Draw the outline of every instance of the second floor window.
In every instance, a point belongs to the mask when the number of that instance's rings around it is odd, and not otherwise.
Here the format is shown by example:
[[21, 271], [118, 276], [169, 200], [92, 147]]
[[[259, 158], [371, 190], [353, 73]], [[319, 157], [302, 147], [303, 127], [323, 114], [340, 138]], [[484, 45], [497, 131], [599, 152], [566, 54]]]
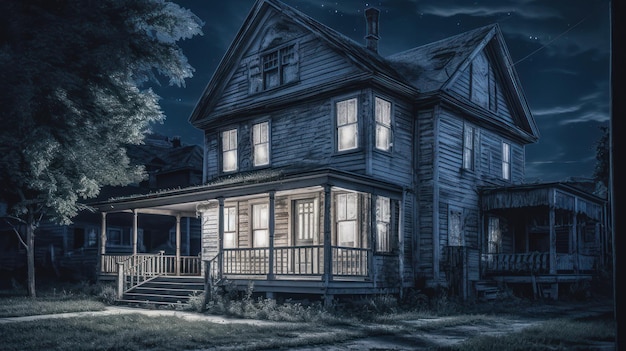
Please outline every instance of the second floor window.
[[375, 109], [376, 131], [376, 148], [380, 150], [389, 151], [391, 148], [391, 104], [390, 102], [377, 97], [375, 100]]
[[511, 178], [511, 159], [510, 144], [503, 142], [502, 145], [502, 178], [506, 180], [510, 180]]
[[356, 97], [351, 99], [337, 102], [335, 106], [337, 133], [337, 150], [342, 151], [354, 149], [358, 147], [358, 126], [357, 105], [357, 101]]
[[474, 135], [475, 131], [474, 128], [466, 124], [464, 130], [463, 153], [463, 168], [469, 170], [474, 170]]
[[237, 148], [237, 129], [230, 129], [232, 130], [222, 131], [222, 172], [232, 172], [237, 170], [238, 161]]
[[253, 138], [253, 156], [254, 166], [261, 166], [268, 165], [270, 162], [269, 152], [270, 154], [269, 145], [269, 122], [264, 122], [253, 125], [253, 132], [252, 130]]

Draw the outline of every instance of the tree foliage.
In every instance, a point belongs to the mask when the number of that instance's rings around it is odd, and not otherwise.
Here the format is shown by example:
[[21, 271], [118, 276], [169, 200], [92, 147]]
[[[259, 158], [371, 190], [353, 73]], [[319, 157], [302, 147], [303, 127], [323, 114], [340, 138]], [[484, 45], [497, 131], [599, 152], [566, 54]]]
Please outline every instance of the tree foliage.
[[[162, 122], [165, 117], [159, 105], [159, 97], [148, 87], [163, 80], [172, 85], [183, 86], [186, 79], [192, 76], [193, 71], [177, 42], [201, 34], [202, 21], [190, 11], [166, 0], [1, 0], [0, 5], [0, 167], [0, 200], [7, 205], [7, 216], [33, 230], [42, 216], [46, 215], [60, 223], [69, 223], [81, 208], [79, 200], [95, 197], [104, 185], [125, 185], [144, 177], [143, 167], [130, 163], [124, 145], [139, 144], [152, 124]], [[32, 243], [26, 242], [27, 249], [32, 253]]]

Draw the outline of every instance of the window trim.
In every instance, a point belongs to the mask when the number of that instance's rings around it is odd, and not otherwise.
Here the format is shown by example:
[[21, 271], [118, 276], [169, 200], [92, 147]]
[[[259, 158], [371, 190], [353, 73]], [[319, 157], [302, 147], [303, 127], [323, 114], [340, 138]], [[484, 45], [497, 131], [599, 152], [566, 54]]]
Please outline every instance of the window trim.
[[[334, 129], [334, 153], [339, 154], [349, 153], [361, 150], [362, 146], [361, 135], [361, 114], [359, 110], [359, 97], [356, 95], [351, 95], [349, 96], [341, 97], [332, 100], [331, 105], [332, 116]], [[339, 128], [345, 126], [350, 125], [347, 123], [341, 126], [339, 126], [337, 105], [340, 103], [349, 101], [351, 100], [355, 100], [356, 122], [350, 124], [355, 124], [355, 139], [356, 139], [354, 147], [347, 149], [339, 150], [340, 143], [340, 135]]]
[[[230, 128], [226, 128], [219, 131], [219, 136], [220, 158], [220, 170], [222, 174], [226, 174], [238, 172], [239, 170], [239, 127], [232, 127]], [[224, 150], [224, 133], [231, 132], [235, 130], [236, 142], [236, 147], [233, 149]], [[224, 155], [226, 151], [232, 151], [235, 151], [235, 170], [225, 170]]]
[[[269, 219], [270, 211], [270, 204], [268, 200], [262, 199], [263, 200], [253, 201], [249, 202], [249, 246], [252, 248], [265, 249], [269, 249], [270, 245], [270, 217]], [[260, 205], [267, 205], [267, 228], [255, 228], [254, 211], [255, 206], [259, 206]], [[258, 230], [266, 230], [267, 234], [266, 241], [267, 239], [267, 246], [255, 246], [256, 236], [254, 232]]]
[[[467, 123], [464, 123], [463, 128], [463, 136], [462, 145], [463, 143], [462, 152], [462, 169], [469, 171], [475, 171], [476, 149], [476, 134], [477, 128]], [[468, 135], [467, 135], [470, 130], [471, 132], [471, 147], [468, 147], [467, 143], [468, 139]], [[469, 160], [466, 159], [466, 155], [469, 155]], [[470, 154], [465, 154], [467, 150]]]
[[[374, 95], [374, 109], [373, 113], [374, 129], [374, 141], [373, 145], [375, 151], [379, 152], [388, 153], [392, 153], [394, 144], [394, 105], [391, 99], [386, 98], [379, 95]], [[384, 123], [379, 123], [376, 112], [377, 110], [377, 104], [378, 100], [380, 100], [389, 103], [389, 125], [385, 127]], [[378, 147], [378, 125], [388, 128], [389, 136], [388, 144], [388, 149], [382, 149]]]
[[[223, 226], [223, 237], [222, 248], [238, 248], [239, 246], [239, 225], [238, 220], [239, 216], [238, 211], [238, 207], [237, 203], [232, 203], [228, 204], [224, 204], [222, 216]], [[232, 231], [227, 231], [227, 222], [225, 218], [227, 213], [227, 209], [234, 209], [234, 227]], [[224, 244], [226, 243], [225, 237], [227, 233], [233, 233], [233, 247], [228, 247]]]
[[511, 160], [512, 152], [511, 144], [505, 141], [502, 141], [501, 150], [501, 156], [502, 154], [501, 160], [502, 160], [501, 164], [501, 168], [502, 172], [501, 175], [503, 180], [511, 181], [512, 175], [512, 164]]
[[[362, 211], [361, 196], [359, 192], [344, 191], [340, 191], [333, 194], [333, 200], [334, 210], [332, 211], [333, 227], [335, 231], [334, 240], [335, 245], [341, 247], [350, 247], [346, 246], [340, 245], [339, 236], [339, 226], [340, 222], [354, 222], [355, 225], [354, 242], [353, 246], [350, 248], [362, 248], [362, 241], [361, 224], [362, 220], [361, 211]], [[344, 195], [351, 195], [351, 194], [355, 195], [356, 199], [356, 203], [355, 218], [350, 220], [339, 220], [339, 196]]]
[[[266, 119], [264, 120], [260, 120], [256, 122], [252, 123], [250, 135], [251, 155], [253, 168], [257, 169], [262, 168], [270, 167], [272, 162], [271, 151], [272, 153], [272, 144], [271, 131], [272, 125], [270, 119]], [[267, 145], [267, 163], [256, 165], [256, 146], [263, 143], [256, 144], [255, 141], [255, 133], [254, 135], [255, 127], [258, 125], [265, 124], [263, 123], [267, 123], [267, 141], [265, 142]]]

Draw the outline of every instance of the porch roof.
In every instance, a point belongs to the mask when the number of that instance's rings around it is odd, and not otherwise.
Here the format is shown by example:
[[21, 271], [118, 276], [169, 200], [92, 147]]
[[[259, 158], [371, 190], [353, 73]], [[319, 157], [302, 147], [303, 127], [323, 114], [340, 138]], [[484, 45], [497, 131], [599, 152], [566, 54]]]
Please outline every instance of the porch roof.
[[486, 211], [498, 209], [505, 209], [543, 206], [566, 210], [585, 215], [590, 218], [601, 220], [605, 200], [597, 196], [586, 191], [572, 183], [562, 182], [547, 183], [527, 184], [504, 187], [484, 187], [480, 189], [482, 205], [482, 209]]
[[223, 198], [247, 196], [266, 193], [273, 191], [284, 191], [310, 187], [328, 185], [356, 191], [368, 192], [395, 198], [401, 196], [403, 188], [398, 185], [374, 179], [363, 175], [332, 169], [319, 169], [290, 173], [287, 168], [264, 170], [223, 177], [204, 185], [163, 191], [147, 194], [139, 194], [86, 204], [89, 207], [99, 212], [125, 212], [136, 210], [140, 213], [147, 213], [196, 217], [196, 206], [209, 200]]

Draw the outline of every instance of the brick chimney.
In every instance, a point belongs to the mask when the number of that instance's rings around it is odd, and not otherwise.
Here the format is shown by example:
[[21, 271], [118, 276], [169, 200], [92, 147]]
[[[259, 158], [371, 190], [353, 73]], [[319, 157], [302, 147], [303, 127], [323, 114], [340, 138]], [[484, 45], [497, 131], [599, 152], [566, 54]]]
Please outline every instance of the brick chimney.
[[376, 8], [370, 7], [365, 10], [366, 24], [366, 37], [365, 35], [366, 43], [366, 47], [374, 52], [378, 53], [379, 27], [379, 15], [380, 11]]

